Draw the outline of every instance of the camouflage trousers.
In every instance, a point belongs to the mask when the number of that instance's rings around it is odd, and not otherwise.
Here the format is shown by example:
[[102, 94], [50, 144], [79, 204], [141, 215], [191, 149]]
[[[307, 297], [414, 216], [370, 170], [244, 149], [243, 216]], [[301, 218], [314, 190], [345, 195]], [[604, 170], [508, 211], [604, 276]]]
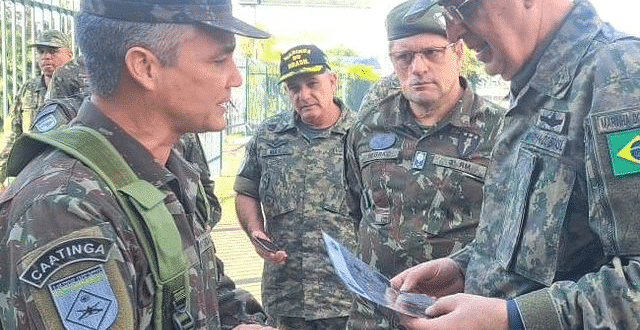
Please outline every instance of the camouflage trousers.
[[321, 319], [309, 320], [302, 318], [292, 317], [277, 316], [269, 318], [267, 322], [270, 326], [278, 328], [280, 330], [340, 330], [345, 329], [348, 317], [341, 317]]
[[403, 326], [398, 323], [398, 319], [393, 312], [385, 308], [379, 308], [376, 304], [364, 299], [360, 297], [356, 297], [350, 311], [350, 315], [347, 323], [346, 330], [405, 330]]

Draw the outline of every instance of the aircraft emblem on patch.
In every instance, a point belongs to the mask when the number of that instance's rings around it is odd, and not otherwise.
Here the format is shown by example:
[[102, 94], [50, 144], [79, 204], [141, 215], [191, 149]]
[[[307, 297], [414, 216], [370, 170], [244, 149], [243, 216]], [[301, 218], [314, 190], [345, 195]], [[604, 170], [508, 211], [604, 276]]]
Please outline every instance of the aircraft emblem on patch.
[[640, 129], [635, 129], [607, 135], [607, 137], [610, 154], [612, 169], [615, 176], [619, 176], [637, 173], [640, 173]]
[[68, 277], [49, 284], [49, 290], [55, 303], [56, 308], [63, 324], [67, 330], [104, 330], [110, 327], [116, 319], [118, 310], [118, 306], [116, 298], [102, 264], [94, 267]]

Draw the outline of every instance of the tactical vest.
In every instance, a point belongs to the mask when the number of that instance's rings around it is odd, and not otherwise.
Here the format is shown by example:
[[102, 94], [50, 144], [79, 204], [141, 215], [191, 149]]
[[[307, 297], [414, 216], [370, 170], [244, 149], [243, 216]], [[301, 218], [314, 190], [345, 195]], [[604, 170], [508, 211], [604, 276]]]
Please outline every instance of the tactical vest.
[[[115, 148], [98, 131], [85, 127], [71, 127], [39, 134], [23, 134], [12, 149], [7, 168], [9, 175], [15, 176], [35, 157], [48, 147], [52, 146], [61, 150], [80, 161], [96, 173], [108, 186], [114, 194], [119, 205], [123, 210], [143, 249], [155, 283], [154, 328], [159, 330], [176, 329], [192, 329], [195, 323], [188, 310], [188, 303], [190, 294], [188, 278], [188, 269], [182, 246], [181, 238], [172, 216], [164, 203], [164, 193], [146, 181], [139, 179]], [[204, 193], [204, 188], [199, 183], [198, 192], [198, 212], [204, 212], [205, 219], [210, 219], [210, 208]]]

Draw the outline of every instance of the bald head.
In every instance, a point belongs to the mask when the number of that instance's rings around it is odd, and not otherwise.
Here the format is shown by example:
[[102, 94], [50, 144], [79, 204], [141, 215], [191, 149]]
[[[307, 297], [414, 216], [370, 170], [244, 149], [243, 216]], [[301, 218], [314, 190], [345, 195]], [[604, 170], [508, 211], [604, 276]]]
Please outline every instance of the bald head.
[[504, 79], [509, 80], [523, 68], [539, 46], [543, 45], [552, 32], [560, 25], [572, 7], [572, 0], [452, 0], [442, 2], [447, 9], [447, 33], [450, 41], [461, 39], [472, 49], [476, 51], [478, 59], [486, 64], [488, 72], [492, 74], [500, 74]]

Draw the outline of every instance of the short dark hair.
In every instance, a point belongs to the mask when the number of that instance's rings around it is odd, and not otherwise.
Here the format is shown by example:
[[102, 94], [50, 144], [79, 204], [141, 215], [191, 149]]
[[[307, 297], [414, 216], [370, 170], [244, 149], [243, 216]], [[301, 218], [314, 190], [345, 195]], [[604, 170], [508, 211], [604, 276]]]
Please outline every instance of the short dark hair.
[[146, 23], [117, 20], [101, 17], [81, 12], [76, 16], [76, 34], [78, 43], [84, 57], [91, 88], [93, 94], [102, 97], [109, 97], [115, 92], [119, 77], [124, 65], [124, 58], [128, 49], [134, 46], [142, 46], [154, 53], [164, 65], [174, 65], [177, 59], [177, 52], [179, 47], [189, 34], [194, 32], [196, 27], [190, 24], [156, 23]]

